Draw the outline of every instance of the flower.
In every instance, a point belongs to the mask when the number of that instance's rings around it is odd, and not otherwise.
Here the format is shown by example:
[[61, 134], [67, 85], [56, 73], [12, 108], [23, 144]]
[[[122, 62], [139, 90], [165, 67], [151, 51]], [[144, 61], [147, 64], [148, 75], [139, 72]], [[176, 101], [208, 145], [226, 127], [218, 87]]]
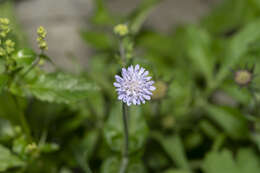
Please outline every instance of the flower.
[[252, 82], [255, 76], [254, 71], [254, 65], [251, 69], [247, 67], [247, 64], [246, 67], [243, 69], [239, 69], [233, 72], [234, 74], [234, 80], [236, 83], [237, 84], [241, 87], [245, 87], [249, 86]]
[[114, 86], [117, 88], [116, 90], [118, 94], [118, 99], [121, 100], [129, 106], [133, 104], [135, 105], [139, 105], [142, 103], [144, 104], [146, 100], [150, 100], [151, 98], [152, 92], [150, 91], [154, 91], [156, 89], [153, 85], [155, 81], [151, 81], [152, 77], [148, 76], [146, 76], [150, 73], [144, 69], [137, 64], [134, 68], [131, 64], [131, 66], [126, 69], [127, 68], [122, 68], [122, 77], [115, 75], [116, 82], [114, 82]]
[[45, 40], [47, 33], [46, 29], [44, 27], [40, 26], [37, 30], [38, 38], [37, 37], [38, 47], [42, 50], [48, 50], [48, 46], [46, 40]]
[[157, 88], [158, 88], [153, 94], [152, 98], [157, 100], [162, 99], [167, 95], [168, 89], [168, 84], [166, 82], [162, 81], [156, 81], [155, 86]]
[[114, 33], [120, 36], [125, 36], [129, 33], [128, 26], [125, 24], [119, 24], [115, 26], [114, 29]]

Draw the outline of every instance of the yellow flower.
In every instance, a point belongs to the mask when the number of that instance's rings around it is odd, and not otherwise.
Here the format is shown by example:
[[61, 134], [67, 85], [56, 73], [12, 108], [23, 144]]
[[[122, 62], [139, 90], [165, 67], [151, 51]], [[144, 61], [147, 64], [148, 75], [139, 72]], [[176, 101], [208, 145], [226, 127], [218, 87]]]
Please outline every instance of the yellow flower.
[[38, 39], [37, 37], [38, 47], [42, 50], [48, 50], [48, 46], [46, 41], [45, 39], [47, 35], [47, 32], [45, 28], [41, 26], [37, 29]]
[[47, 32], [43, 26], [41, 26], [37, 29], [37, 33], [39, 37], [44, 38], [46, 37], [47, 33]]
[[125, 24], [119, 24], [115, 26], [114, 29], [114, 33], [120, 36], [126, 36], [129, 32], [128, 26]]

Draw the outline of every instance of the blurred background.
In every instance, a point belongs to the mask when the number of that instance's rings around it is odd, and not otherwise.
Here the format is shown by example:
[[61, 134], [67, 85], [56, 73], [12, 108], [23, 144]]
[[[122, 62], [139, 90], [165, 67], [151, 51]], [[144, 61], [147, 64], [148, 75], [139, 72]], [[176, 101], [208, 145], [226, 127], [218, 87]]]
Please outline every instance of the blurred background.
[[[36, 28], [41, 25], [48, 28], [48, 36], [49, 50], [48, 54], [55, 59], [55, 62], [60, 66], [67, 69], [72, 70], [70, 57], [73, 56], [79, 61], [87, 66], [87, 60], [91, 52], [81, 38], [79, 34], [81, 29], [90, 27], [89, 19], [93, 14], [95, 7], [94, 0], [19, 0], [15, 2], [15, 13], [17, 16], [18, 21], [27, 35], [32, 36], [36, 35]], [[221, 0], [164, 0], [158, 5], [156, 7], [150, 15], [145, 23], [146, 26], [161, 31], [165, 32], [169, 31], [180, 24], [197, 22], [201, 17], [209, 12], [211, 8], [215, 7]], [[117, 15], [129, 13], [137, 7], [142, 2], [139, 0], [107, 0], [105, 2], [109, 10]], [[28, 37], [30, 44], [36, 48], [37, 44], [34, 37]]]
[[[129, 163], [126, 173], [260, 173], [260, 111], [259, 106], [260, 92], [260, 0], [0, 0], [0, 17], [8, 17], [0, 21], [0, 172], [11, 173], [117, 173], [120, 169], [124, 144], [124, 137], [122, 121], [122, 103], [117, 100], [117, 94], [113, 84], [116, 74], [120, 75], [122, 67], [122, 52], [124, 52], [128, 65], [139, 64], [148, 70], [157, 88], [149, 102], [140, 106], [129, 106]], [[115, 31], [119, 24], [124, 27], [125, 35]], [[48, 70], [42, 68], [45, 63]]]

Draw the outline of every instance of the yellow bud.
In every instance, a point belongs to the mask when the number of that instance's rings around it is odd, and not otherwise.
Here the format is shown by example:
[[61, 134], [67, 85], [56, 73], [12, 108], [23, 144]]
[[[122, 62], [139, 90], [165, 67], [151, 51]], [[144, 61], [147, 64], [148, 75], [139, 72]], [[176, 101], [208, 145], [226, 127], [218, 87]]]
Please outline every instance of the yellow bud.
[[5, 18], [0, 18], [0, 24], [9, 25], [10, 23], [9, 19]]
[[251, 72], [247, 70], [239, 70], [235, 72], [235, 76], [234, 78], [236, 83], [241, 86], [245, 86], [249, 84], [252, 80], [253, 79], [253, 75], [252, 72]]
[[125, 24], [119, 24], [115, 26], [114, 29], [114, 33], [120, 36], [125, 36], [129, 33], [128, 26]]
[[36, 149], [37, 149], [37, 145], [34, 143], [30, 143], [32, 144], [28, 144], [26, 148], [27, 151], [32, 151]]
[[8, 39], [7, 41], [6, 39], [5, 45], [8, 47], [14, 47], [15, 45], [15, 44], [12, 40]]
[[165, 82], [161, 81], [157, 81], [154, 86], [156, 87], [156, 89], [153, 93], [153, 94], [152, 98], [155, 99], [161, 99], [165, 97], [167, 93], [168, 87], [168, 86]]
[[172, 115], [168, 115], [166, 116], [162, 119], [162, 123], [161, 121], [163, 127], [166, 129], [174, 128], [172, 127], [174, 126], [176, 122], [174, 117]]
[[0, 33], [0, 37], [5, 38], [7, 35], [7, 33], [3, 31], [1, 32]]
[[47, 43], [44, 41], [42, 41], [39, 45], [40, 49], [47, 50], [48, 50]]
[[39, 43], [44, 40], [43, 39], [42, 37], [38, 37], [37, 40], [38, 44]]
[[39, 37], [45, 38], [47, 34], [47, 32], [44, 27], [41, 26], [37, 29], [37, 33]]
[[5, 56], [6, 54], [5, 50], [4, 49], [0, 47], [0, 56]]
[[47, 33], [47, 32], [44, 27], [40, 26], [37, 30], [38, 38], [37, 37], [38, 47], [43, 50], [48, 50], [47, 42], [45, 40]]
[[5, 18], [3, 20], [3, 24], [7, 25], [11, 24], [10, 23], [9, 19]]
[[45, 65], [45, 60], [44, 59], [40, 59], [39, 64], [41, 66]]

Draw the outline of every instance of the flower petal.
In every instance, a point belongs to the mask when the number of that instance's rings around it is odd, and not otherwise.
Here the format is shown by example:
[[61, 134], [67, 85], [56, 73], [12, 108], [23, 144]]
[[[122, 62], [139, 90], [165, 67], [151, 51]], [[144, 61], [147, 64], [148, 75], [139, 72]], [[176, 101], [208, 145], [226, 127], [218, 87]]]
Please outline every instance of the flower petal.
[[153, 91], [157, 88], [156, 87], [152, 86], [151, 85], [149, 89], [152, 91]]
[[118, 83], [115, 82], [113, 83], [115, 87], [120, 87], [122, 86]]

